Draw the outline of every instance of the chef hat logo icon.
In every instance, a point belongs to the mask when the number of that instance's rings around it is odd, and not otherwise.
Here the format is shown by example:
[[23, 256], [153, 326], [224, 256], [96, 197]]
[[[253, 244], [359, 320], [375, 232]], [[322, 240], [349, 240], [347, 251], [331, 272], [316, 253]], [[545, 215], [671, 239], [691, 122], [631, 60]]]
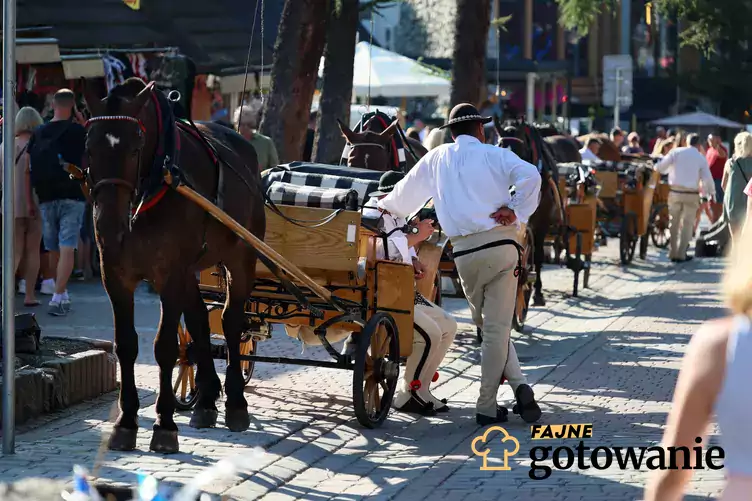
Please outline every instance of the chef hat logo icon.
[[[483, 464], [479, 469], [483, 471], [508, 471], [512, 469], [508, 464], [509, 458], [517, 454], [520, 448], [519, 441], [508, 433], [503, 427], [497, 426], [492, 426], [485, 431], [482, 435], [476, 437], [471, 444], [471, 448], [474, 454], [483, 458]], [[492, 444], [488, 444], [488, 439], [490, 434], [496, 431], [500, 432], [499, 441], [503, 446], [503, 460], [501, 466], [488, 466], [488, 457], [491, 452]]]

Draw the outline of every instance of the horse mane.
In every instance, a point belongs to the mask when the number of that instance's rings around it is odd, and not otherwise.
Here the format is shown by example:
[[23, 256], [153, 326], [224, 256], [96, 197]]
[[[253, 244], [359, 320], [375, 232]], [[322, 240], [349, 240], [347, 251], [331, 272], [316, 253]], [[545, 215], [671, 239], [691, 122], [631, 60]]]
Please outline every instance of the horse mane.
[[542, 136], [544, 138], [555, 136], [564, 135], [556, 126], [555, 124], [547, 122], [539, 123], [537, 122], [533, 124], [534, 126]]
[[513, 135], [521, 132], [527, 135], [528, 142], [538, 151], [542, 161], [542, 168], [544, 172], [547, 172], [553, 177], [554, 181], [558, 181], [558, 172], [556, 159], [550, 149], [549, 145], [543, 140], [543, 136], [535, 124], [529, 124], [523, 119], [511, 119], [504, 122], [502, 132]]

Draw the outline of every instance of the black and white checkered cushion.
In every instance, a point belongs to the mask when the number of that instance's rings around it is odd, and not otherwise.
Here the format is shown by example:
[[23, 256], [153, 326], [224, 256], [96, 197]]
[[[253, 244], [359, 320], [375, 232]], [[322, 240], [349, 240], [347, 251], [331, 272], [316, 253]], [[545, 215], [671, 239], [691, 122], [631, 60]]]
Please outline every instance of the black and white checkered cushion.
[[351, 189], [325, 188], [310, 186], [303, 186], [280, 182], [272, 182], [267, 191], [268, 198], [276, 204], [300, 206], [333, 209], [341, 209], [357, 211], [359, 208], [357, 191]]
[[303, 187], [330, 188], [334, 188], [342, 190], [353, 190], [357, 192], [358, 202], [358, 206], [361, 207], [369, 200], [368, 194], [378, 190], [379, 180], [367, 180], [348, 177], [314, 173], [310, 173], [281, 169], [275, 169], [264, 176], [264, 183], [267, 189], [275, 182], [280, 182]]

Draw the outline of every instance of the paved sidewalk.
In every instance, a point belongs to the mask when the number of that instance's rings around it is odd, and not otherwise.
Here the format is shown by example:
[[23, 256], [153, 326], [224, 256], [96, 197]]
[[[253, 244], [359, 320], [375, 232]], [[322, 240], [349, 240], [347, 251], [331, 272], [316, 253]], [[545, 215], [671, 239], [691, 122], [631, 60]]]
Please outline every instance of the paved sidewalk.
[[[562, 446], [562, 442], [530, 441], [529, 428], [515, 415], [504, 428], [521, 443], [519, 452], [510, 459], [511, 471], [479, 471], [483, 461], [470, 450], [473, 438], [483, 432], [474, 422], [479, 375], [479, 349], [465, 300], [449, 299], [445, 301], [458, 320], [461, 332], [443, 367], [435, 395], [448, 398], [453, 410], [446, 416], [419, 419], [393, 412], [379, 430], [363, 430], [353, 416], [350, 372], [258, 364], [246, 396], [254, 419], [250, 430], [238, 435], [221, 428], [198, 431], [188, 427], [188, 414], [179, 416], [181, 454], [166, 457], [148, 452], [156, 388], [156, 369], [150, 349], [159, 312], [156, 296], [139, 294], [137, 328], [142, 337], [137, 374], [142, 397], [140, 450], [129, 454], [100, 451], [103, 438], [108, 433], [114, 395], [23, 426], [15, 457], [0, 457], [0, 475], [6, 480], [32, 475], [67, 479], [75, 462], [90, 467], [97, 463], [100, 478], [131, 483], [137, 470], [149, 472], [166, 481], [185, 482], [219, 458], [247, 454], [253, 446], [261, 446], [269, 452], [257, 463], [248, 462], [241, 476], [213, 483], [208, 491], [241, 500], [339, 499], [450, 500], [472, 499], [599, 500], [640, 500], [647, 471], [610, 469], [554, 471], [547, 480], [530, 480], [529, 450], [536, 445]], [[660, 440], [685, 342], [701, 322], [723, 314], [716, 289], [722, 261], [698, 260], [677, 267], [650, 247], [649, 260], [623, 269], [616, 264], [617, 241], [596, 255], [590, 290], [581, 291], [581, 298], [570, 298], [572, 273], [549, 265], [542, 275], [549, 305], [532, 309], [525, 333], [515, 335], [517, 351], [544, 410], [543, 424], [593, 423], [593, 439], [585, 440], [587, 446], [649, 446]], [[111, 316], [108, 302], [97, 286], [87, 285], [73, 290], [76, 313], [64, 320], [39, 315], [45, 334], [111, 337]], [[722, 471], [698, 471], [688, 501], [718, 495], [722, 488]], [[260, 355], [299, 356], [301, 347], [279, 331], [272, 340], [260, 344]], [[499, 399], [511, 403], [511, 390], [505, 385]], [[304, 356], [323, 356], [311, 347]]]

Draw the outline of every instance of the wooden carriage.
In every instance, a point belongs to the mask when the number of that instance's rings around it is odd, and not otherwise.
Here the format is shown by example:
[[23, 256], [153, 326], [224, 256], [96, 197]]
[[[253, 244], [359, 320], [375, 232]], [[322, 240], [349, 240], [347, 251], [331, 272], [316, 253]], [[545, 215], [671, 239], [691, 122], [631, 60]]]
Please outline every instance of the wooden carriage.
[[[410, 355], [413, 345], [414, 273], [413, 266], [398, 262], [376, 259], [377, 240], [386, 236], [375, 228], [375, 222], [362, 217], [361, 211], [301, 206], [267, 204], [265, 244], [288, 261], [281, 277], [260, 260], [257, 266], [257, 281], [253, 292], [246, 302], [246, 323], [241, 348], [242, 368], [248, 384], [256, 361], [353, 370], [353, 400], [356, 417], [363, 426], [371, 428], [378, 426], [386, 419], [397, 384], [400, 361]], [[308, 345], [321, 345], [331, 355], [332, 361], [263, 356], [259, 343], [272, 337], [273, 324], [281, 324], [289, 335]], [[220, 342], [222, 334], [221, 312], [225, 302], [224, 270], [219, 267], [202, 271], [200, 289], [210, 314], [210, 324], [213, 337]], [[197, 399], [189, 333], [182, 332], [178, 377], [175, 387], [176, 399], [181, 408], [190, 408]], [[354, 353], [343, 354], [332, 345], [353, 335]], [[223, 343], [217, 342], [215, 358], [224, 358]], [[325, 224], [302, 224], [317, 221]], [[295, 268], [298, 273], [286, 273]], [[284, 282], [290, 279], [292, 288]]]
[[599, 197], [601, 201], [598, 219], [604, 237], [618, 235], [620, 244], [620, 259], [623, 265], [629, 264], [633, 258], [639, 241], [639, 259], [646, 259], [648, 240], [653, 227], [653, 204], [654, 194], [660, 178], [659, 172], [653, 170], [649, 163], [641, 163], [605, 162], [594, 166], [595, 174], [601, 186]]

